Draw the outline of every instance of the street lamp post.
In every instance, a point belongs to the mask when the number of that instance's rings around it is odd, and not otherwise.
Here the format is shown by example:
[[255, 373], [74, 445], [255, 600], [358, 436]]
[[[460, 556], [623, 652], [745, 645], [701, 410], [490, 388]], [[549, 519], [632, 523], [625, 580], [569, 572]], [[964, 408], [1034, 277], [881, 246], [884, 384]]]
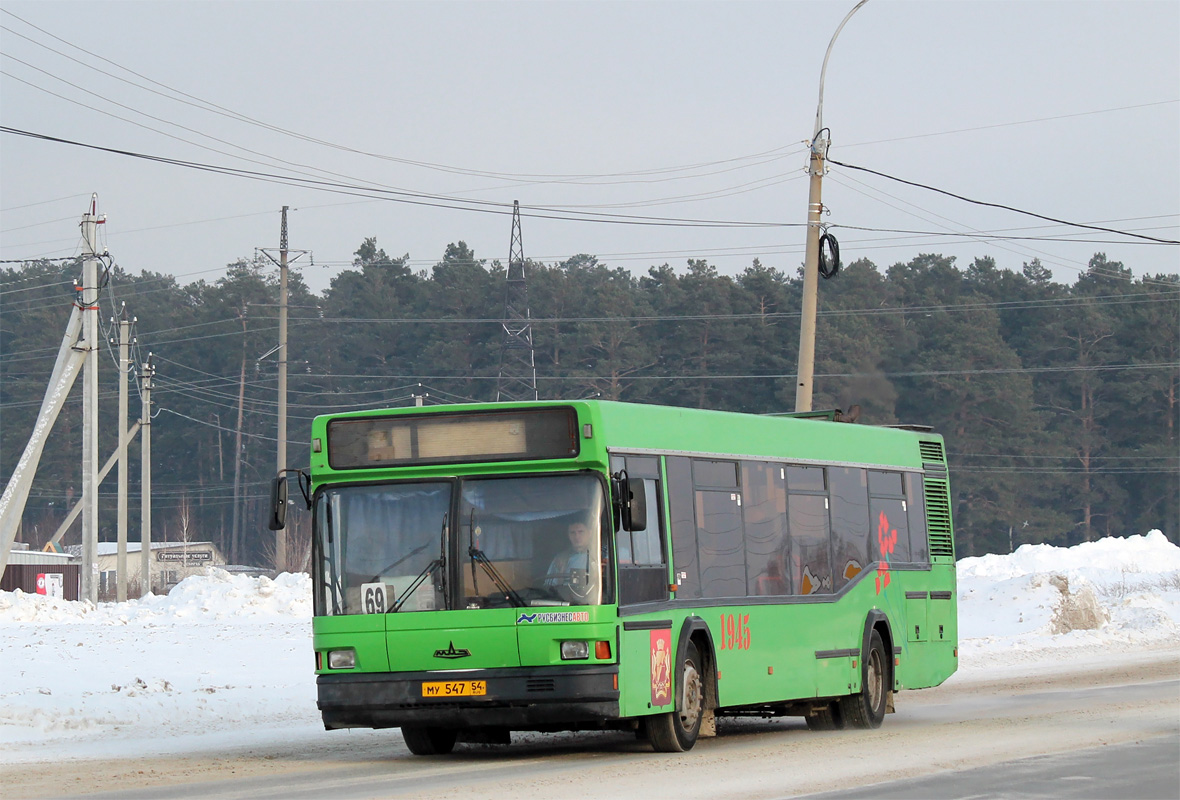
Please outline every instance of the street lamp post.
[[796, 412], [812, 411], [812, 404], [818, 283], [818, 269], [822, 211], [821, 186], [829, 140], [826, 135], [822, 120], [824, 82], [829, 58], [836, 39], [846, 23], [869, 0], [860, 0], [844, 18], [833, 35], [826, 52], [821, 70], [815, 126], [811, 143], [808, 171], [810, 175], [807, 233], [796, 394]]

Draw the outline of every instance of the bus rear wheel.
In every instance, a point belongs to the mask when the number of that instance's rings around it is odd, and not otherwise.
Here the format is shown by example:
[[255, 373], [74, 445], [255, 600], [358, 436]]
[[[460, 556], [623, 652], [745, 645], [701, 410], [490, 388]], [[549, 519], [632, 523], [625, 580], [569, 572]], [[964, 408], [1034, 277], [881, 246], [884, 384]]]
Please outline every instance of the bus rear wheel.
[[689, 643], [683, 664], [680, 685], [682, 690], [681, 709], [647, 718], [646, 730], [648, 738], [656, 752], [684, 752], [690, 750], [697, 740], [704, 714], [704, 683], [701, 668], [701, 659], [695, 644]]
[[877, 728], [881, 725], [885, 715], [890, 672], [883, 641], [878, 631], [874, 629], [871, 633], [867, 652], [863, 654], [861, 692], [842, 698], [839, 702], [840, 715], [849, 727], [865, 729]]
[[401, 726], [401, 732], [406, 744], [411, 753], [421, 756], [449, 754], [453, 750], [458, 733], [452, 729], [416, 726]]

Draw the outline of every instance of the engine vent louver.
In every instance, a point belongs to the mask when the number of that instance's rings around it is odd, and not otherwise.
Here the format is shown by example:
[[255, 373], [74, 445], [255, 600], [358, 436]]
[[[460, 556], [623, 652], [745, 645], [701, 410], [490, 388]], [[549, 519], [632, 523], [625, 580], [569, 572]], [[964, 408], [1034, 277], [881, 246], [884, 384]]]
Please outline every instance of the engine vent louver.
[[945, 463], [945, 454], [942, 442], [936, 441], [920, 441], [919, 444], [920, 455], [923, 462], [932, 462]]
[[947, 480], [934, 479], [927, 475], [924, 481], [924, 487], [930, 555], [934, 557], [940, 556], [954, 558], [954, 553], [950, 506]]

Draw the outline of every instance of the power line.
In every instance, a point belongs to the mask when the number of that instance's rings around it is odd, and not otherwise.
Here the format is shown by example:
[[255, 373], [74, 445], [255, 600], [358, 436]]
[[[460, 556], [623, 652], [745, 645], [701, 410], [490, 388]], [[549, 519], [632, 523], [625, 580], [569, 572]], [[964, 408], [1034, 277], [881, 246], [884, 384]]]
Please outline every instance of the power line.
[[1137, 104], [1030, 119], [976, 126], [965, 128], [920, 134], [916, 134], [847, 144], [841, 144], [841, 147], [856, 147], [956, 134], [1007, 127], [1017, 126], [1102, 114], [1180, 103], [1178, 99]]
[[[1048, 367], [1021, 367], [981, 369], [816, 373], [816, 377], [830, 378], [887, 377], [922, 377], [972, 375], [997, 375], [1001, 374], [1127, 371], [1180, 368], [1180, 362], [1155, 362], [1157, 363], [1066, 366]], [[783, 373], [731, 374], [629, 375], [621, 380], [628, 382], [638, 380], [666, 380], [671, 381], [704, 380], [772, 380], [795, 379], [795, 372]], [[310, 378], [374, 378], [428, 381], [434, 380], [495, 381], [498, 377], [494, 375], [435, 374], [427, 375], [394, 374], [384, 375], [333, 373], [316, 373], [303, 376]], [[544, 376], [538, 375], [538, 381], [562, 382], [612, 379], [611, 375], [584, 375]]]
[[12, 206], [4, 208], [0, 208], [0, 213], [4, 213], [42, 205], [50, 204], [72, 200], [91, 196], [87, 193], [82, 193], [50, 200], [40, 201], [16, 206]]
[[676, 173], [773, 156], [777, 158], [786, 157], [798, 151], [783, 153], [787, 146], [778, 146], [762, 152], [719, 160], [688, 165], [621, 172], [593, 174], [549, 174], [509, 173], [472, 169], [402, 158], [366, 151], [310, 136], [261, 121], [164, 84], [52, 34], [5, 9], [0, 9], [4, 13], [55, 40], [179, 96], [172, 97], [87, 64], [20, 34], [15, 34], [41, 47], [82, 65], [140, 89], [204, 111], [304, 141], [350, 153], [406, 165], [463, 175], [508, 181], [538, 183], [580, 182], [594, 179], [652, 175]]
[[[969, 311], [988, 309], [1014, 310], [1085, 305], [1101, 306], [1143, 303], [1174, 302], [1180, 295], [1179, 289], [1173, 291], [1158, 291], [1114, 295], [1076, 296], [1023, 301], [984, 301], [947, 305], [880, 307], [820, 310], [817, 316], [830, 317], [867, 316]], [[609, 323], [614, 324], [691, 321], [732, 321], [798, 318], [800, 311], [783, 312], [756, 312], [721, 314], [679, 315], [644, 315], [609, 317], [533, 317], [533, 324], [574, 324]], [[499, 318], [452, 318], [446, 317], [424, 318], [356, 318], [315, 316], [293, 319], [292, 324], [305, 325], [317, 323], [346, 324], [501, 324]], [[275, 330], [277, 326], [269, 326], [175, 339], [151, 339], [152, 336], [176, 332], [211, 324], [235, 322], [237, 319], [223, 319], [195, 325], [161, 329], [139, 334], [137, 338], [140, 344], [159, 345], [216, 338], [264, 333]], [[55, 346], [6, 353], [6, 362], [15, 363], [30, 360], [22, 357], [56, 352]], [[252, 303], [250, 307], [272, 307], [274, 304]], [[291, 308], [321, 308], [296, 305]], [[273, 318], [256, 317], [261, 321]]]
[[[1033, 253], [1040, 257], [1044, 257], [1052, 264], [1079, 272], [1086, 272], [1089, 268], [1089, 264], [1071, 259], [1064, 259], [1040, 249], [1025, 246], [1007, 247], [1001, 244], [1000, 249], [1019, 254]], [[945, 216], [920, 207], [913, 203], [864, 183], [851, 176], [846, 176], [851, 181], [873, 192], [878, 193], [918, 210], [961, 227], [964, 225]], [[854, 191], [906, 214], [927, 221], [933, 221], [921, 214], [917, 214], [898, 207], [866, 192], [862, 192], [852, 187], [848, 187]], [[1127, 278], [1116, 272], [1103, 269], [1100, 273], [1119, 278]], [[832, 176], [833, 180], [842, 185], [848, 185], [843, 181], [839, 180], [836, 176]], [[960, 230], [948, 235], [966, 236]], [[1147, 242], [1125, 242], [1129, 244], [1151, 244]], [[940, 225], [948, 231], [952, 230], [949, 225]], [[972, 228], [975, 233], [979, 234], [984, 233], [978, 229]], [[1004, 240], [1012, 240], [1018, 237], [1008, 237]], [[941, 234], [932, 233], [935, 237]], [[1092, 222], [1087, 224], [1096, 224]]]
[[[406, 204], [480, 213], [510, 214], [510, 207], [503, 203], [416, 192], [382, 189], [268, 173], [190, 161], [101, 146], [0, 125], [0, 132], [61, 144], [69, 145], [158, 163], [282, 185], [295, 186], [349, 196], [359, 196]], [[557, 206], [529, 206], [526, 216], [561, 221], [665, 227], [721, 228], [773, 228], [804, 227], [806, 223], [797, 223], [718, 220], [581, 212], [580, 217]]]
[[1116, 229], [1071, 222], [1039, 214], [1002, 204], [976, 200], [928, 185], [900, 178], [868, 168], [849, 164], [829, 158], [827, 162], [850, 169], [859, 170], [907, 185], [925, 189], [973, 204], [1005, 210], [1063, 225], [1094, 230], [1142, 239], [1165, 244], [1180, 245], [1180, 241], [1164, 239], [1123, 231]]

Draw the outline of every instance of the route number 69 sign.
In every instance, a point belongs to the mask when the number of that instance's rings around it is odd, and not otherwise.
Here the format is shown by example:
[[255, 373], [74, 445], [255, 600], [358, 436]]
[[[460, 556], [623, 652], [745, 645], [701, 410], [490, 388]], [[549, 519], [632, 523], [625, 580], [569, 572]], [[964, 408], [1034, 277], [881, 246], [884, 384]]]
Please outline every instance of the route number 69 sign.
[[362, 612], [367, 614], [386, 613], [389, 607], [387, 597], [387, 584], [379, 583], [366, 583], [361, 585], [361, 594]]

